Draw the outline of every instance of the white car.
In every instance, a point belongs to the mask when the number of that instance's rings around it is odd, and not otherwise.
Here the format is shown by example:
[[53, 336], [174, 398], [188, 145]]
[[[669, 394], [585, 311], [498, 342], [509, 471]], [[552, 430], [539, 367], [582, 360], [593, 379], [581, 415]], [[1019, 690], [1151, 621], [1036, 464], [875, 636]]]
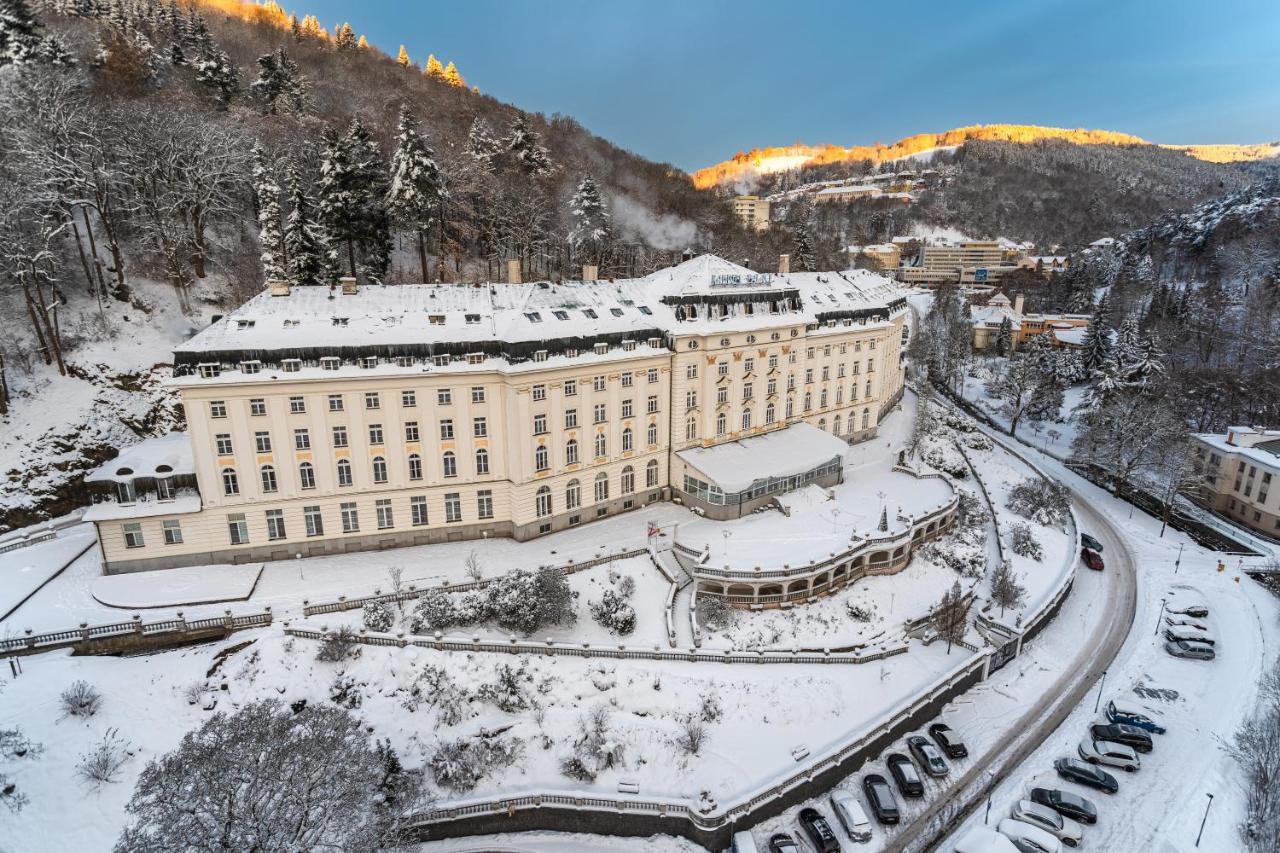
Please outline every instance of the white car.
[[1064, 844], [1070, 847], [1077, 847], [1083, 838], [1083, 829], [1079, 823], [1062, 815], [1053, 809], [1028, 800], [1020, 800], [1012, 807], [1010, 816], [1014, 819], [1042, 829], [1056, 837]]
[[1185, 626], [1171, 626], [1166, 628], [1164, 635], [1168, 641], [1198, 642], [1209, 645], [1215, 645], [1215, 638], [1206, 630], [1199, 630]]
[[1140, 769], [1140, 761], [1135, 751], [1126, 745], [1111, 741], [1095, 740], [1091, 738], [1086, 738], [1079, 743], [1078, 753], [1082, 759], [1093, 764], [1110, 766], [1120, 768], [1128, 772], [1133, 772]]
[[861, 804], [849, 793], [841, 791], [835, 791], [830, 798], [830, 804], [837, 819], [851, 840], [855, 842], [865, 843], [870, 841], [872, 837], [872, 831], [870, 821]]
[[963, 836], [954, 848], [955, 853], [1019, 853], [1018, 849], [1009, 838], [985, 826], [976, 826]]
[[1057, 838], [1045, 830], [1010, 818], [1002, 819], [998, 826], [998, 831], [1012, 842], [1016, 849], [1023, 853], [1061, 853], [1061, 844]]

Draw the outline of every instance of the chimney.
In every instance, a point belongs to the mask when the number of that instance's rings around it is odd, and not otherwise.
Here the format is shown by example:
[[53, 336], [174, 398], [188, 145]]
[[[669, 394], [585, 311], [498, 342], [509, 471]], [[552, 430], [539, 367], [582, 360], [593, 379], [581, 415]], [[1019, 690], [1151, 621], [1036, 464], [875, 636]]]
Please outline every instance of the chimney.
[[582, 281], [597, 281], [599, 277], [598, 274], [598, 267], [595, 265], [584, 265], [582, 269]]
[[1022, 316], [1024, 304], [1024, 294], [1016, 294], [1013, 309], [1015, 314]]
[[518, 284], [522, 282], [521, 271], [521, 262], [517, 259], [507, 261], [507, 279], [509, 284]]
[[358, 291], [358, 286], [356, 277], [344, 276], [339, 279], [341, 286], [341, 291], [343, 295], [355, 295]]
[[279, 279], [269, 279], [267, 283], [270, 295], [274, 297], [279, 296], [286, 296], [290, 295], [291, 289], [290, 284], [287, 280]]
[[790, 254], [784, 254], [779, 254], [778, 263], [778, 275], [788, 275], [790, 272]]

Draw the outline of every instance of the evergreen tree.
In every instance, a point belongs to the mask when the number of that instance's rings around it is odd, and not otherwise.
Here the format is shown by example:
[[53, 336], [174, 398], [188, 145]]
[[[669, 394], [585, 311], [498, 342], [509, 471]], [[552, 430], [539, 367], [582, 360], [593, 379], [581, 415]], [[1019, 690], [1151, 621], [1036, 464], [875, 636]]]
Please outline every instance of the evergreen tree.
[[260, 143], [254, 143], [253, 152], [252, 182], [257, 204], [262, 267], [265, 281], [284, 280], [286, 276], [285, 249], [281, 230], [280, 189], [272, 174], [263, 148]]
[[444, 69], [440, 62], [433, 54], [429, 54], [423, 73], [430, 78], [440, 80], [444, 80]]
[[412, 68], [413, 64], [411, 59], [404, 45], [400, 45], [397, 62], [402, 68], [408, 69]]
[[340, 51], [349, 51], [353, 50], [357, 47], [357, 43], [352, 26], [348, 23], [344, 23], [335, 27], [335, 48]]
[[1111, 359], [1112, 353], [1111, 330], [1109, 326], [1106, 296], [1098, 304], [1090, 323], [1083, 346], [1083, 361], [1085, 369], [1091, 373], [1101, 370]]
[[450, 61], [443, 70], [443, 80], [450, 85], [459, 88], [465, 88], [466, 84], [456, 67], [454, 62]]
[[0, 68], [10, 65], [22, 65], [34, 62], [38, 59], [38, 53], [42, 40], [39, 33], [40, 25], [25, 0], [0, 0]]
[[576, 191], [570, 202], [571, 226], [569, 241], [574, 251], [585, 259], [598, 264], [610, 234], [610, 214], [601, 196], [598, 186], [590, 174], [585, 174], [579, 183]]
[[238, 69], [225, 52], [216, 45], [210, 42], [195, 65], [197, 81], [212, 90], [216, 102], [219, 108], [225, 110], [232, 99], [240, 90], [240, 79]]
[[1007, 357], [1012, 350], [1013, 343], [1012, 332], [1012, 326], [1010, 318], [1006, 315], [1002, 319], [997, 335], [996, 346], [997, 354], [1003, 357]]
[[260, 56], [258, 60], [259, 76], [250, 86], [251, 93], [263, 102], [267, 113], [273, 115], [283, 112], [304, 113], [308, 106], [308, 85], [297, 65], [281, 46], [274, 53]]
[[502, 147], [493, 135], [492, 129], [484, 118], [477, 116], [472, 122], [464, 148], [464, 152], [469, 155], [483, 167], [487, 170], [492, 169], [494, 160]]
[[305, 193], [296, 163], [290, 165], [288, 177], [289, 183], [289, 211], [285, 228], [285, 247], [287, 252], [289, 280], [296, 285], [319, 285], [329, 278], [328, 254], [320, 228], [311, 215], [310, 202]]
[[542, 177], [553, 171], [547, 150], [542, 144], [540, 136], [529, 127], [527, 119], [523, 114], [519, 114], [512, 124], [507, 140], [507, 150], [512, 156], [517, 165], [528, 174]]
[[396, 145], [391, 164], [391, 179], [386, 202], [388, 213], [396, 225], [417, 234], [422, 282], [428, 281], [426, 233], [433, 221], [438, 218], [441, 206], [447, 195], [442, 174], [434, 159], [434, 153], [418, 131], [419, 121], [406, 107], [402, 107], [399, 119]]

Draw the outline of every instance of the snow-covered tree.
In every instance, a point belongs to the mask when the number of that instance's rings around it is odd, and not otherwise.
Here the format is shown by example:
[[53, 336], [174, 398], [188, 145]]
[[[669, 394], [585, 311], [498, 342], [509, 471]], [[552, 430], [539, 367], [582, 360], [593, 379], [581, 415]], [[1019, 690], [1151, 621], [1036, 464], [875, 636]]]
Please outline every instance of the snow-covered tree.
[[569, 234], [570, 245], [579, 256], [594, 263], [599, 263], [605, 245], [610, 235], [610, 213], [601, 196], [598, 185], [589, 173], [582, 177], [570, 202], [571, 227]]
[[289, 113], [304, 114], [309, 106], [309, 85], [296, 63], [281, 46], [273, 53], [260, 56], [257, 61], [259, 68], [258, 78], [250, 85], [250, 92], [262, 102], [267, 114]]
[[285, 247], [280, 204], [280, 189], [266, 160], [265, 152], [260, 143], [255, 143], [252, 150], [252, 183], [257, 205], [262, 268], [265, 281], [287, 279]]
[[495, 157], [500, 153], [501, 143], [494, 137], [492, 129], [484, 117], [476, 116], [472, 122], [464, 148], [464, 152], [487, 170], [492, 168]]
[[289, 209], [285, 224], [284, 243], [287, 258], [288, 278], [295, 285], [318, 285], [332, 279], [328, 248], [321, 226], [316, 221], [296, 163], [291, 163], [288, 176], [289, 186], [288, 194]]
[[443, 176], [434, 158], [434, 152], [418, 131], [419, 122], [407, 107], [402, 107], [399, 118], [396, 146], [391, 162], [391, 177], [386, 201], [388, 214], [395, 225], [416, 234], [422, 282], [428, 281], [426, 234], [431, 225], [440, 219], [441, 206], [447, 197]]
[[517, 165], [526, 173], [536, 176], [545, 176], [553, 170], [548, 151], [542, 143], [540, 135], [529, 127], [528, 121], [524, 114], [519, 114], [511, 125], [506, 142], [507, 150]]

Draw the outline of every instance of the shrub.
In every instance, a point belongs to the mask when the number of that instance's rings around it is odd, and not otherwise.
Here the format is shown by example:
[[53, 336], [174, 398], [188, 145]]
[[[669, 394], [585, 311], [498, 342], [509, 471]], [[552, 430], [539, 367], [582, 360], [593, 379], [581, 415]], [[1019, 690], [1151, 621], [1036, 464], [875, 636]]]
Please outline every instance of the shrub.
[[625, 636], [631, 634], [635, 627], [636, 615], [634, 608], [620, 595], [612, 590], [606, 590], [601, 599], [590, 604], [590, 611], [594, 620], [613, 634]]
[[388, 632], [394, 624], [394, 615], [391, 609], [386, 603], [376, 600], [369, 600], [363, 607], [363, 621], [366, 629], [376, 632]]
[[1021, 481], [1010, 490], [1007, 503], [1008, 508], [1025, 518], [1046, 526], [1063, 526], [1069, 517], [1070, 494], [1066, 486], [1036, 477]]
[[1017, 522], [1010, 526], [1010, 537], [1012, 550], [1015, 554], [1038, 561], [1043, 560], [1043, 550], [1042, 546], [1029, 526], [1025, 523]]
[[342, 662], [357, 653], [357, 637], [354, 631], [348, 626], [343, 626], [338, 631], [326, 633], [317, 652], [317, 660], [324, 662]]
[[86, 719], [95, 715], [101, 704], [101, 695], [94, 687], [84, 680], [78, 680], [61, 693], [61, 706], [65, 714]]

